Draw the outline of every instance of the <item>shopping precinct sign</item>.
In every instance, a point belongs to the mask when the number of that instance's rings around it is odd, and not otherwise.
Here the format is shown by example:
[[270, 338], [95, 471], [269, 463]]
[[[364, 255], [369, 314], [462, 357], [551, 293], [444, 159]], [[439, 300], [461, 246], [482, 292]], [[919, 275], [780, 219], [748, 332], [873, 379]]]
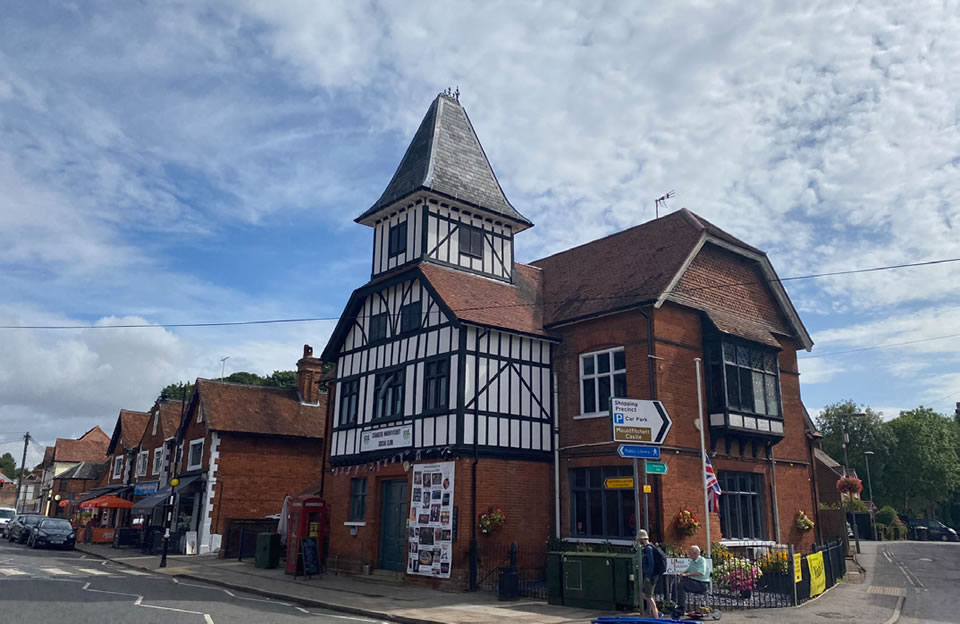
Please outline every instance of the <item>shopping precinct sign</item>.
[[672, 422], [665, 409], [660, 401], [619, 398], [611, 398], [611, 416], [612, 438], [614, 442], [657, 444], [662, 444], [671, 427]]

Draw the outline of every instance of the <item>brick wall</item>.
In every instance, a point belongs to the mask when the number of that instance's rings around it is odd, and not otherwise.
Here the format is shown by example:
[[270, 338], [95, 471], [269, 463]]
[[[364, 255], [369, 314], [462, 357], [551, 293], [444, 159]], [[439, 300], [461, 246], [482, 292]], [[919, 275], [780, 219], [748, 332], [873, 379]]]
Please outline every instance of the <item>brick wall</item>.
[[[495, 551], [498, 546], [516, 542], [521, 548], [537, 552], [543, 549], [545, 542], [552, 534], [553, 502], [552, 465], [540, 462], [481, 458], [477, 465], [477, 509], [474, 513], [472, 499], [472, 459], [455, 459], [455, 488], [453, 504], [458, 510], [458, 535], [453, 545], [451, 575], [449, 580], [413, 575], [406, 576], [409, 582], [444, 589], [464, 589], [469, 583], [469, 551], [472, 532], [478, 516], [493, 505], [501, 506], [507, 518], [503, 531], [493, 535], [477, 534], [479, 554]], [[371, 472], [365, 464], [356, 472], [327, 475], [324, 496], [331, 505], [330, 547], [328, 566], [352, 573], [359, 572], [361, 564], [379, 568], [380, 511], [382, 485], [387, 481], [399, 479], [408, 481], [408, 492], [412, 486], [412, 470], [405, 472], [401, 463], [393, 463]], [[351, 535], [351, 527], [344, 525], [349, 515], [351, 479], [368, 478], [365, 526], [356, 527], [356, 535]]]
[[227, 433], [220, 433], [216, 477], [216, 485], [211, 513], [211, 533], [224, 534], [228, 519], [258, 519], [280, 512], [285, 494], [295, 496], [307, 488], [318, 479], [322, 471], [322, 442], [318, 440], [283, 438]]

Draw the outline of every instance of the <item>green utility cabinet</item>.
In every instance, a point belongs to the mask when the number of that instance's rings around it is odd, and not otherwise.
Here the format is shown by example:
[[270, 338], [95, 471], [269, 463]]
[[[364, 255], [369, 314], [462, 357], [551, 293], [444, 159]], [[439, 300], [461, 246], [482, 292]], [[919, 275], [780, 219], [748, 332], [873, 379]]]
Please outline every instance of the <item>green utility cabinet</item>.
[[568, 552], [562, 555], [563, 604], [572, 607], [608, 611], [616, 610], [614, 586], [614, 573], [616, 557], [611, 553], [590, 553]]
[[634, 583], [631, 577], [634, 573], [634, 555], [627, 553], [619, 553], [612, 555], [613, 559], [614, 572], [613, 577], [614, 597], [617, 607], [623, 609], [632, 609], [634, 605]]
[[280, 535], [276, 533], [261, 532], [257, 534], [255, 557], [255, 568], [273, 569], [278, 567], [281, 553], [281, 544]]
[[563, 605], [563, 593], [562, 589], [563, 585], [562, 558], [565, 553], [561, 552], [548, 552], [546, 564], [546, 579], [548, 603], [552, 605]]

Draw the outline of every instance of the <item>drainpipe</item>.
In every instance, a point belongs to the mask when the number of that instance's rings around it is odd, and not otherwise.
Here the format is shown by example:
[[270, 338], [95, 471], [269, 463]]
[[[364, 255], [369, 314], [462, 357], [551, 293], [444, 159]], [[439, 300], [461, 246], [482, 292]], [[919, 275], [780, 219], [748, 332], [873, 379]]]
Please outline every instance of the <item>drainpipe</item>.
[[780, 523], [778, 505], [778, 501], [776, 477], [774, 450], [773, 446], [771, 444], [768, 454], [771, 472], [771, 479], [773, 499], [773, 514], [775, 538], [779, 545], [781, 542]]
[[554, 433], [553, 437], [554, 443], [554, 477], [555, 499], [555, 537], [559, 540], [561, 536], [561, 513], [560, 509], [561, 499], [560, 494], [559, 461], [559, 428], [558, 405], [558, 384], [556, 371], [553, 375], [554, 384], [552, 401], [553, 400]]

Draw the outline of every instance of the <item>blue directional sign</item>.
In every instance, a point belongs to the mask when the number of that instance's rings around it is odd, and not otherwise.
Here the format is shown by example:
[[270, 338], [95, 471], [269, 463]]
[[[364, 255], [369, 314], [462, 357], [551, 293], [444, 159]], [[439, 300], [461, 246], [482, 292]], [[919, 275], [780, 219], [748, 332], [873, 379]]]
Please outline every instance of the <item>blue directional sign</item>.
[[620, 457], [625, 458], [650, 459], [660, 459], [660, 448], [656, 446], [636, 445], [620, 444], [617, 451]]

